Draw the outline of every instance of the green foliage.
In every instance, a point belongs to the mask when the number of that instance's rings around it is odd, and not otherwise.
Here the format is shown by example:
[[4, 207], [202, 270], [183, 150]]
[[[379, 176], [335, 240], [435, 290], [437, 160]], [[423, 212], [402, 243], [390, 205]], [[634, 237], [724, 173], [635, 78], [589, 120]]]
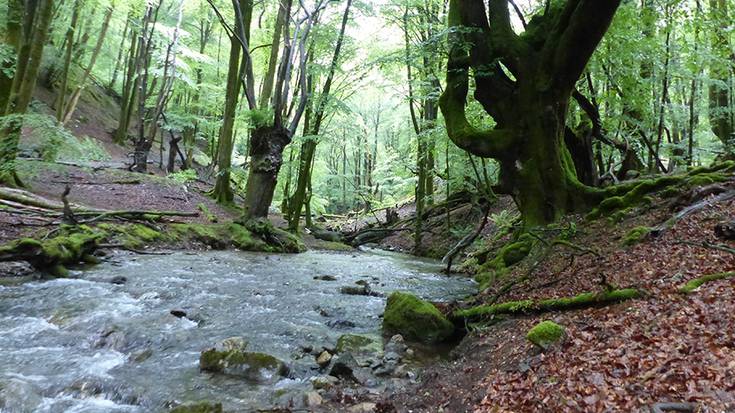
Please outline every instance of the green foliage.
[[197, 172], [193, 169], [186, 169], [188, 170], [183, 170], [176, 172], [168, 174], [166, 177], [179, 184], [186, 184], [197, 180], [198, 176]]

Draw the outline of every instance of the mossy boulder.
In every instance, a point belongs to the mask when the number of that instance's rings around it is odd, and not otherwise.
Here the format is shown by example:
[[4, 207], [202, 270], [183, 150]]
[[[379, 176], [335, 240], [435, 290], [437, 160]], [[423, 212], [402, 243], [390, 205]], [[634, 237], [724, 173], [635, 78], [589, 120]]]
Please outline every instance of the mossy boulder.
[[289, 369], [283, 362], [275, 357], [265, 353], [244, 351], [244, 347], [236, 343], [229, 343], [234, 345], [229, 345], [225, 344], [203, 351], [200, 356], [199, 364], [202, 371], [225, 374], [226, 375], [240, 377], [250, 381], [261, 383], [270, 383], [288, 375]]
[[65, 266], [91, 261], [92, 254], [97, 248], [103, 234], [92, 231], [87, 228], [62, 228], [62, 234], [52, 239], [41, 241], [29, 238], [20, 239], [0, 246], [0, 261], [17, 260], [23, 260], [31, 264], [35, 269], [49, 273], [54, 276], [63, 277], [69, 275]]
[[432, 304], [407, 293], [395, 292], [388, 298], [383, 321], [383, 331], [390, 333], [399, 333], [409, 340], [418, 341], [426, 343], [434, 343], [444, 341], [454, 333], [454, 325]]
[[382, 349], [381, 341], [379, 337], [375, 336], [352, 334], [345, 334], [340, 336], [335, 347], [337, 353], [349, 352], [354, 354], [365, 353], [380, 353]]
[[223, 413], [222, 403], [214, 403], [207, 401], [200, 401], [198, 402], [186, 403], [176, 407], [171, 410], [170, 413]]
[[552, 345], [559, 342], [563, 337], [565, 332], [564, 327], [551, 321], [546, 320], [538, 324], [528, 331], [526, 338], [535, 345], [543, 349], [547, 349]]

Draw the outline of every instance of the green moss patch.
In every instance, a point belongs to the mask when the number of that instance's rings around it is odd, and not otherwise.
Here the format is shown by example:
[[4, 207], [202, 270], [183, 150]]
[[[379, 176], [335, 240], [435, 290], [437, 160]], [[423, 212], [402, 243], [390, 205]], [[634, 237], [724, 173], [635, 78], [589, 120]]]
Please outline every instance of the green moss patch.
[[623, 245], [627, 246], [631, 246], [641, 242], [649, 235], [651, 231], [651, 227], [641, 226], [633, 228], [624, 236], [622, 241]]
[[546, 320], [538, 324], [528, 331], [526, 338], [532, 343], [543, 349], [545, 349], [558, 342], [563, 338], [565, 331], [564, 327], [551, 321]]
[[686, 294], [694, 291], [703, 285], [707, 283], [719, 280], [735, 277], [735, 271], [730, 272], [726, 272], [707, 275], [697, 278], [691, 280], [679, 288], [679, 291]]
[[388, 298], [383, 321], [383, 331], [390, 333], [397, 333], [403, 335], [406, 339], [428, 343], [434, 343], [444, 341], [454, 333], [454, 325], [432, 304], [407, 293], [395, 292]]
[[0, 247], [0, 261], [19, 260], [25, 260], [38, 270], [46, 272], [54, 276], [63, 277], [69, 275], [65, 266], [86, 262], [98, 246], [103, 234], [89, 230], [87, 227], [62, 227], [62, 235], [46, 240], [41, 241], [29, 238], [25, 238], [13, 241]]
[[482, 305], [462, 310], [455, 311], [453, 316], [458, 318], [473, 319], [502, 314], [525, 314], [537, 312], [559, 311], [617, 302], [640, 297], [642, 295], [641, 291], [634, 289], [620, 289], [598, 293], [590, 292], [571, 297], [537, 300], [528, 300], [514, 301], [490, 305]]

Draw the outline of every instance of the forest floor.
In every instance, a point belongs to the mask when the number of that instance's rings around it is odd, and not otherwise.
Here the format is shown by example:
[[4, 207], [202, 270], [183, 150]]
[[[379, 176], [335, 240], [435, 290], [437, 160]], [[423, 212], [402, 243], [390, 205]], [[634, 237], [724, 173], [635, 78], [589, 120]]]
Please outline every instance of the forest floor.
[[[418, 384], [375, 400], [378, 411], [425, 412], [641, 411], [647, 412], [658, 403], [690, 403], [691, 412], [735, 412], [735, 277], [707, 283], [688, 294], [680, 293], [679, 288], [694, 278], [735, 270], [735, 242], [718, 239], [713, 230], [715, 224], [735, 217], [735, 200], [716, 202], [713, 197], [705, 198], [705, 207], [683, 218], [657, 236], [648, 235], [635, 245], [623, 246], [626, 235], [638, 226], [655, 227], [671, 217], [677, 200], [657, 197], [650, 206], [637, 207], [621, 222], [613, 224], [605, 218], [590, 222], [574, 216], [564, 224], [575, 231], [570, 241], [580, 249], [559, 245], [547, 248], [516, 265], [499, 286], [490, 288], [471, 300], [476, 304], [567, 297], [589, 292], [603, 292], [609, 285], [618, 288], [636, 288], [645, 292], [642, 298], [616, 304], [582, 309], [490, 318], [472, 331], [452, 353], [451, 360], [425, 369]], [[542, 320], [551, 320], [565, 327], [566, 335], [561, 344], [541, 352], [525, 338], [527, 331]], [[735, 189], [735, 180], [723, 185], [730, 190]]]

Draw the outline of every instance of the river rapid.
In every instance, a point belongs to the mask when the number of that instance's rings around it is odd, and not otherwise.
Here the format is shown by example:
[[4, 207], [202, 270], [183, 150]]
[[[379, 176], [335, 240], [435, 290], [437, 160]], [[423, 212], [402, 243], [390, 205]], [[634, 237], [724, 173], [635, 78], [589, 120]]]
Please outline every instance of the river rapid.
[[[374, 291], [387, 295], [396, 290], [408, 291], [428, 300], [449, 300], [463, 297], [475, 291], [474, 283], [466, 278], [441, 276], [438, 262], [379, 251], [344, 253], [314, 251], [292, 255], [261, 254], [230, 251], [141, 256], [118, 256], [91, 268], [73, 272], [73, 277], [0, 288], [0, 412], [164, 412], [175, 403], [202, 400], [222, 402], [226, 410], [247, 411], [270, 408], [289, 395], [301, 394], [311, 388], [309, 378], [318, 374], [313, 357], [303, 357], [304, 346], [332, 346], [343, 333], [379, 334], [385, 297], [340, 294], [340, 287], [367, 282]], [[267, 352], [291, 366], [291, 377], [267, 384], [250, 383], [240, 379], [200, 372], [198, 362], [201, 351], [233, 335], [247, 339], [249, 351]], [[334, 276], [333, 282], [314, 278], [323, 276]]]

